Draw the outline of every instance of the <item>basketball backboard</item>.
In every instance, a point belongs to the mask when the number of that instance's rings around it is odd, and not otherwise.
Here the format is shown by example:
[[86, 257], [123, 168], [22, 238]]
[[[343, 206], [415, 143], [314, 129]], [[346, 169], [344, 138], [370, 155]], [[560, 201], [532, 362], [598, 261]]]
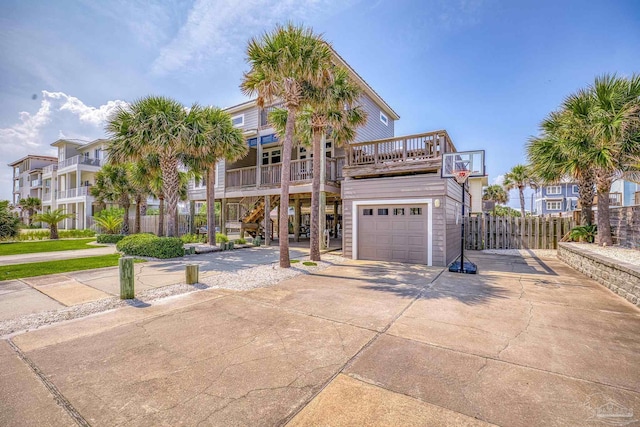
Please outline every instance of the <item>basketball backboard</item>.
[[475, 151], [455, 152], [442, 154], [442, 158], [441, 177], [446, 178], [446, 177], [455, 178], [455, 171], [460, 170], [466, 170], [470, 171], [469, 177], [480, 177], [485, 176], [485, 165], [484, 160], [485, 154], [485, 150], [477, 150]]

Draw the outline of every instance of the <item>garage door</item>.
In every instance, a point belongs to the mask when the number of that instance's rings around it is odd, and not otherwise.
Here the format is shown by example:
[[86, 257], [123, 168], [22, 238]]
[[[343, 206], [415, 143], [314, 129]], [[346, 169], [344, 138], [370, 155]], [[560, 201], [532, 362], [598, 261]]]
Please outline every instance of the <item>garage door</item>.
[[371, 260], [391, 261], [427, 264], [427, 205], [411, 204], [407, 205], [390, 205], [358, 206], [358, 228], [357, 233], [358, 259]]

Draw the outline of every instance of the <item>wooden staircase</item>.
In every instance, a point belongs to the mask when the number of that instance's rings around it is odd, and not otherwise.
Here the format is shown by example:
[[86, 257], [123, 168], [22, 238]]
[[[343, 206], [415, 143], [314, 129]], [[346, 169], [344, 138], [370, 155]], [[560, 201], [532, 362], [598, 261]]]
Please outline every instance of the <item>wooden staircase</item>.
[[[264, 198], [260, 198], [246, 213], [241, 220], [241, 232], [246, 232], [253, 237], [259, 234], [262, 234], [262, 227], [260, 223], [264, 220], [265, 214], [265, 207]], [[272, 209], [280, 204], [280, 196], [272, 196], [270, 209]]]

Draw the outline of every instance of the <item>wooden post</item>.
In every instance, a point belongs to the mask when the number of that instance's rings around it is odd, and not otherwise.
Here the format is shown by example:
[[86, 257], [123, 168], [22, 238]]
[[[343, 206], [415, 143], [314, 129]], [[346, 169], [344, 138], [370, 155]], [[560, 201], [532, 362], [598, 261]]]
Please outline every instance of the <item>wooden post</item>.
[[120, 299], [132, 299], [135, 297], [134, 282], [134, 267], [133, 258], [127, 257], [121, 257], [119, 261], [120, 294]]
[[270, 202], [270, 195], [266, 195], [264, 198], [264, 219], [265, 241], [265, 246], [270, 246], [271, 241], [270, 216], [271, 207]]
[[339, 203], [336, 199], [334, 202], [334, 213], [333, 230], [333, 234], [336, 239], [338, 236], [338, 217]]
[[195, 284], [199, 282], [199, 265], [195, 264], [187, 264], [185, 267], [186, 280], [186, 284], [190, 285]]
[[220, 222], [220, 231], [223, 235], [227, 235], [226, 222], [227, 224], [227, 199], [222, 197], [221, 201]]
[[190, 213], [188, 229], [189, 234], [195, 234], [195, 200], [190, 200], [189, 203], [189, 215]]

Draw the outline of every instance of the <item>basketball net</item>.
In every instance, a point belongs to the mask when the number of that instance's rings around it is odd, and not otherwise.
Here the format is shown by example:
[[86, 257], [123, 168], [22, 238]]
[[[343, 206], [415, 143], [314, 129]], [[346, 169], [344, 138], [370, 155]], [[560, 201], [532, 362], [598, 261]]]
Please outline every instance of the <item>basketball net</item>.
[[471, 172], [472, 171], [461, 169], [463, 170], [457, 170], [453, 171], [453, 174], [457, 182], [462, 185], [466, 182]]

